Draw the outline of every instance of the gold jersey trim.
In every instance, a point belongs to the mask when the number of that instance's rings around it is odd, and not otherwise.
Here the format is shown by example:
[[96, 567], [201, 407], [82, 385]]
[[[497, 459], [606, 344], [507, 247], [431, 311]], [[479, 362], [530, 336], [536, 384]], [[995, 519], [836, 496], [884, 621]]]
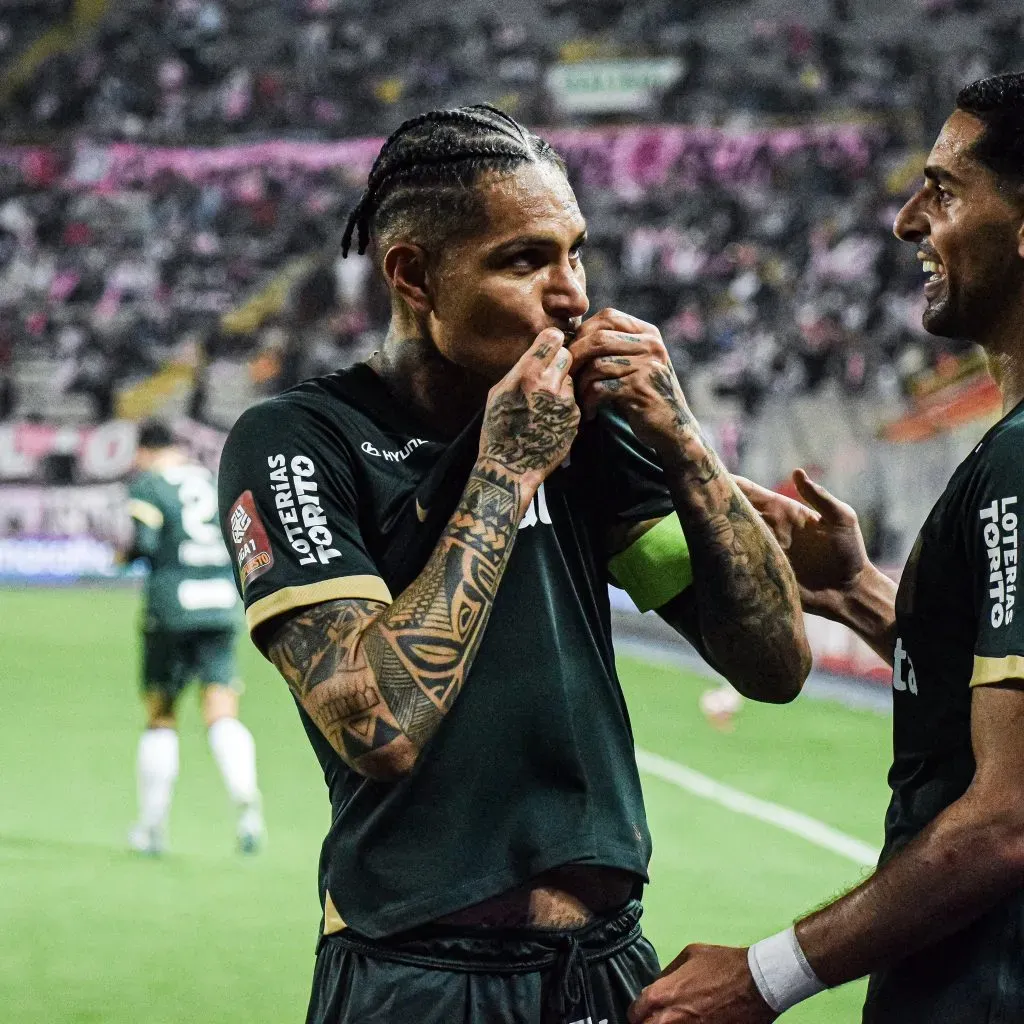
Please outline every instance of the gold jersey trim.
[[1009, 679], [1024, 679], [1024, 656], [1018, 655], [1008, 655], [1000, 658], [978, 656], [974, 656], [974, 668], [970, 686], [987, 685], [1002, 682]]
[[246, 609], [246, 621], [250, 634], [262, 623], [279, 614], [295, 609], [337, 599], [350, 598], [380, 601], [390, 605], [393, 599], [385, 583], [380, 577], [371, 575], [354, 575], [326, 580], [300, 586], [286, 587], [256, 601]]
[[158, 530], [163, 526], [164, 516], [160, 509], [148, 502], [138, 499], [131, 499], [128, 504], [129, 515], [152, 529]]
[[347, 925], [339, 913], [328, 890], [326, 893], [324, 913], [324, 923], [323, 934], [326, 935], [335, 933], [347, 929]]

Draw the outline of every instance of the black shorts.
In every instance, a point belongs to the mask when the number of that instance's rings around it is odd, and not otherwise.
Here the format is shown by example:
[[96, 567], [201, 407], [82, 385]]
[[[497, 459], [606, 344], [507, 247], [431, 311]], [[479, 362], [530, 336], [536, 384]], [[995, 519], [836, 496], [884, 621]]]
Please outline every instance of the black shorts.
[[564, 932], [527, 929], [489, 929], [431, 925], [387, 939], [372, 940], [347, 930], [323, 938], [318, 949], [307, 1024], [584, 1024], [588, 1017], [596, 1024], [626, 1024], [626, 1010], [642, 989], [660, 974], [657, 955], [640, 930], [641, 904], [636, 900], [580, 929]]
[[217, 684], [239, 688], [235, 657], [235, 629], [182, 632], [165, 632], [151, 631], [143, 634], [142, 666], [142, 687], [144, 692], [157, 691], [172, 701], [176, 700], [184, 688], [194, 679], [203, 685]]

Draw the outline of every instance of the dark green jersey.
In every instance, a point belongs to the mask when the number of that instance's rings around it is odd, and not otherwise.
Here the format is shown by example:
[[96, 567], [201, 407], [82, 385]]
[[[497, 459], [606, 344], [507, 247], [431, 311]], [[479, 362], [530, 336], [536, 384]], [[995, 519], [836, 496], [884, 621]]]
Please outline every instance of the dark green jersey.
[[[523, 520], [480, 647], [456, 702], [407, 779], [384, 783], [351, 772], [300, 708], [307, 733], [323, 768], [333, 804], [332, 824], [323, 847], [319, 880], [329, 929], [347, 925], [370, 936], [388, 935], [496, 895], [553, 866], [576, 861], [618, 867], [645, 881], [650, 848], [629, 720], [615, 670], [609, 621], [607, 540], [611, 525], [665, 517], [673, 507], [660, 470], [622, 422], [604, 413], [582, 428], [567, 463], [551, 474]], [[450, 442], [395, 402], [370, 368], [362, 365], [309, 381], [244, 413], [229, 435], [219, 471], [222, 523], [257, 644], [260, 624], [290, 609], [342, 597], [390, 600], [417, 578], [449, 521], [478, 454], [480, 418]]]
[[[893, 796], [886, 816], [886, 839], [882, 860], [887, 860], [965, 792], [976, 770], [971, 743], [971, 687], [1024, 677], [1024, 609], [1017, 607], [1019, 549], [1018, 522], [1024, 503], [1024, 404], [994, 426], [954, 474], [920, 532], [901, 580], [896, 601], [897, 640], [894, 657], [894, 758], [889, 778]], [[969, 928], [872, 978], [866, 1021], [1024, 1021], [1024, 897], [1016, 892]]]
[[216, 487], [211, 473], [202, 466], [189, 463], [138, 474], [129, 484], [129, 510], [135, 528], [131, 555], [145, 558], [151, 567], [145, 589], [144, 630], [178, 632], [231, 628], [238, 623], [238, 602], [228, 555], [217, 525]]

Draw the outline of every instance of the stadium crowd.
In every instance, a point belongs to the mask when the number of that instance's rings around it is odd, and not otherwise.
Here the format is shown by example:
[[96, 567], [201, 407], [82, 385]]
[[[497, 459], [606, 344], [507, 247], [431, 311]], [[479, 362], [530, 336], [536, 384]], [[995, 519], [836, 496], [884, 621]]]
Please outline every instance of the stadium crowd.
[[[1006, 66], [1021, 54], [1021, 15], [1000, 0], [918, 0], [917, 8], [931, 19], [923, 46], [916, 19], [903, 17], [903, 33], [893, 28], [885, 42], [859, 24], [861, 0], [828, 0], [821, 25], [759, 16], [755, 0], [702, 5], [692, 0], [591, 0], [511, 0], [498, 9], [475, 0], [410, 4], [391, 0], [128, 0], [111, 5], [74, 45], [62, 48], [19, 79], [5, 117], [5, 135], [81, 130], [93, 137], [178, 145], [245, 136], [372, 135], [426, 108], [464, 103], [470, 96], [498, 101], [529, 124], [578, 123], [578, 114], [561, 108], [550, 75], [557, 65], [591, 59], [680, 57], [682, 75], [653, 102], [630, 116], [650, 121], [721, 122], [746, 114], [816, 116], [841, 108], [869, 110], [918, 109], [940, 119], [951, 78], [957, 85], [979, 60]], [[0, 31], [6, 53], [47, 14], [55, 21], [73, 10], [69, 0], [6, 5]], [[960, 22], [944, 33], [940, 22], [963, 9], [975, 13], [971, 32]], [[724, 18], [729, 33], [712, 31]], [[954, 50], [936, 62], [936, 49]]]
[[[740, 135], [767, 124], [859, 122], [867, 159], [843, 160], [821, 147], [797, 147], [727, 176], [679, 158], [660, 187], [610, 189], [569, 160], [592, 236], [586, 257], [594, 308], [613, 304], [661, 325], [681, 373], [709, 367], [717, 393], [736, 395], [752, 413], [767, 394], [806, 391], [834, 379], [852, 391], [876, 387], [897, 396], [909, 377], [946, 353], [920, 339], [920, 275], [888, 233], [894, 214], [920, 164], [920, 150], [959, 83], [1024, 62], [1022, 19], [997, 2], [920, 2], [931, 46], [868, 32], [853, 1], [833, 0], [821, 26], [755, 18], [745, 39], [722, 42], [695, 4], [519, 0], [495, 15], [469, 1], [415, 9], [359, 0], [243, 1], [175, 0], [112, 5], [97, 23], [8, 84], [0, 178], [0, 415], [55, 414], [69, 390], [87, 393], [97, 420], [114, 413], [118, 389], [174, 359], [206, 368], [199, 382], [215, 380], [217, 360], [247, 358], [256, 392], [278, 388], [371, 350], [387, 317], [385, 297], [361, 261], [337, 262], [333, 247], [345, 211], [358, 195], [359, 175], [350, 167], [282, 170], [269, 163], [199, 176], [168, 169], [140, 181], [99, 188], [82, 167], [105, 145], [127, 142], [160, 146], [292, 137], [319, 141], [380, 133], [423, 108], [488, 98], [537, 127], [592, 122], [611, 132], [624, 117], [566, 112], [551, 86], [550, 69], [593, 58], [680, 58], [678, 77], [627, 120], [717, 127]], [[22, 354], [56, 359], [47, 409], [20, 403], [14, 363]], [[71, 4], [32, 5], [36, 23], [7, 13], [0, 23], [0, 44], [11, 58], [25, 26], [71, 17]], [[285, 297], [254, 315], [225, 317], [276, 280]], [[200, 384], [191, 410], [202, 419], [207, 390]], [[721, 16], [756, 5], [722, 5]]]

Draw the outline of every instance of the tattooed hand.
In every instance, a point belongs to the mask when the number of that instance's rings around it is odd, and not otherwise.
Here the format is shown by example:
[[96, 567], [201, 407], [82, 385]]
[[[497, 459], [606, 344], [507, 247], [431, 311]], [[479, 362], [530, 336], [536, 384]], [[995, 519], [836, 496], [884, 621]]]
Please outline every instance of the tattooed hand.
[[606, 308], [582, 325], [572, 346], [577, 395], [585, 415], [593, 415], [602, 402], [611, 402], [626, 416], [635, 434], [656, 451], [686, 539], [693, 573], [693, 595], [704, 645], [714, 664], [740, 692], [757, 700], [786, 701], [796, 696], [810, 668], [810, 659], [793, 571], [768, 528], [747, 502], [705, 438], [682, 393], [657, 328], [618, 311]]
[[699, 426], [687, 404], [658, 328], [614, 309], [604, 309], [582, 325], [572, 346], [576, 392], [586, 418], [593, 418], [600, 403], [609, 402], [620, 409], [639, 438], [665, 456], [677, 454], [685, 443], [692, 447], [694, 470], [699, 476], [717, 472], [717, 467], [710, 464], [705, 457], [710, 451], [701, 436]]
[[568, 375], [573, 358], [563, 344], [563, 334], [555, 329], [546, 329], [540, 333], [533, 344], [504, 378], [490, 390], [481, 432], [480, 458], [501, 465], [506, 471], [522, 478], [525, 500], [528, 505], [536, 488], [567, 456], [580, 420], [580, 412], [574, 400], [572, 378]]

